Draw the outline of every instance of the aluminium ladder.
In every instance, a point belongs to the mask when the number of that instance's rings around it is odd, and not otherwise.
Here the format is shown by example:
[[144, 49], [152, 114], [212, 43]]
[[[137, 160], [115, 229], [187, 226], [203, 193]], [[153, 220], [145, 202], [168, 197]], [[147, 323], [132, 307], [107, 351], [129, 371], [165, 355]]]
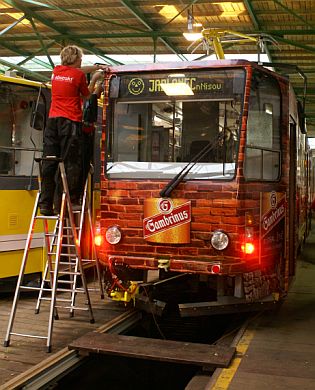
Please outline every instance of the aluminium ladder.
[[[62, 285], [68, 285], [69, 289], [57, 287], [57, 291], [68, 292], [71, 294], [71, 298], [60, 298], [60, 301], [69, 302], [68, 306], [62, 306], [65, 308], [70, 309], [70, 316], [73, 316], [76, 309], [75, 303], [75, 299], [78, 292], [84, 292], [81, 288], [77, 287], [79, 275], [78, 276], [79, 266], [78, 258], [76, 255], [74, 249], [74, 245], [69, 242], [69, 229], [71, 229], [68, 218], [66, 218], [66, 223], [63, 228], [64, 229], [63, 238], [67, 238], [67, 242], [62, 245], [67, 251], [60, 254], [68, 259], [67, 263], [62, 261], [61, 265], [69, 268], [72, 272], [68, 280], [63, 280], [59, 279], [58, 283]], [[104, 291], [101, 274], [100, 265], [97, 255], [94, 238], [94, 230], [92, 222], [92, 217], [88, 195], [88, 186], [89, 178], [87, 178], [85, 184], [82, 201], [82, 205], [80, 210], [72, 211], [76, 218], [77, 225], [76, 226], [78, 237], [79, 246], [81, 247], [82, 234], [86, 215], [87, 215], [87, 227], [90, 235], [91, 251], [92, 259], [81, 258], [83, 266], [87, 264], [91, 264], [96, 266], [97, 277], [99, 285], [100, 297], [104, 300]], [[49, 262], [47, 261], [36, 305], [35, 314], [39, 313], [41, 301], [48, 300], [44, 297], [45, 287], [46, 283], [51, 283], [48, 278], [49, 270]], [[55, 226], [55, 230], [52, 235], [53, 239], [50, 243], [50, 252], [53, 251], [53, 246], [56, 245], [55, 240], [57, 236], [55, 231], [59, 229], [59, 223], [57, 222]]]
[[[57, 302], [57, 288], [59, 292], [65, 289], [58, 289], [59, 277], [65, 275], [80, 277], [82, 282], [82, 292], [86, 294], [87, 307], [82, 308], [76, 307], [71, 308], [76, 309], [89, 311], [90, 322], [94, 324], [94, 320], [90, 298], [81, 258], [81, 251], [79, 243], [69, 191], [64, 164], [62, 160], [54, 156], [50, 156], [43, 159], [35, 159], [40, 163], [44, 159], [58, 161], [58, 167], [61, 177], [63, 192], [62, 192], [60, 213], [56, 216], [48, 216], [38, 215], [40, 191], [40, 187], [37, 194], [27, 238], [17, 284], [14, 297], [4, 344], [5, 348], [10, 345], [10, 336], [12, 335], [35, 338], [46, 339], [47, 352], [51, 352], [52, 342], [52, 334], [54, 318], [58, 319]], [[14, 332], [12, 331], [18, 303], [20, 292], [26, 290], [44, 291], [51, 295], [46, 299], [50, 301], [47, 336]], [[47, 263], [50, 285], [48, 288], [26, 286], [22, 284], [27, 263], [29, 251], [31, 246], [34, 229], [38, 220], [43, 220]], [[62, 269], [63, 262], [61, 258], [64, 255], [62, 250], [64, 245], [64, 227], [67, 218], [70, 225], [68, 228], [67, 240], [71, 241], [71, 244], [74, 249], [77, 267], [76, 270], [66, 270]], [[55, 227], [53, 233], [49, 232], [48, 221], [55, 221]]]

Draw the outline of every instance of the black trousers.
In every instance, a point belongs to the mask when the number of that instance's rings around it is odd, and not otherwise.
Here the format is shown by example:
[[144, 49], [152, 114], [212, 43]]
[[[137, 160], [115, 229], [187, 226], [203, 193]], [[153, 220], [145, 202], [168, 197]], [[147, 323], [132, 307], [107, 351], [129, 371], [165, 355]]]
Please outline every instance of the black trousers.
[[[44, 134], [44, 139], [43, 156], [54, 156], [63, 158], [67, 177], [70, 195], [72, 203], [77, 203], [82, 195], [82, 130], [81, 122], [75, 122], [63, 117], [58, 117], [54, 118], [49, 118]], [[43, 161], [41, 175], [42, 177], [40, 202], [40, 207], [51, 209], [55, 204], [55, 209], [59, 210], [60, 206], [62, 190], [62, 184], [60, 176], [58, 173], [58, 162], [54, 161]]]

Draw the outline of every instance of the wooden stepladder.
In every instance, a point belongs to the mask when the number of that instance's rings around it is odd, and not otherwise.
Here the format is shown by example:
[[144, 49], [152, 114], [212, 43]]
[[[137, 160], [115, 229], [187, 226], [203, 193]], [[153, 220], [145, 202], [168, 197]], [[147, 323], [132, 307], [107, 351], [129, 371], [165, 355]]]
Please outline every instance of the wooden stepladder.
[[[6, 335], [4, 342], [5, 347], [10, 346], [10, 338], [12, 335], [19, 336], [46, 339], [47, 352], [51, 352], [52, 342], [52, 334], [54, 319], [58, 319], [58, 307], [64, 307], [58, 305], [66, 299], [57, 297], [57, 293], [70, 292], [71, 298], [66, 300], [71, 314], [75, 310], [84, 310], [89, 312], [90, 323], [94, 323], [94, 318], [81, 255], [80, 239], [81, 239], [80, 227], [76, 227], [74, 212], [71, 202], [64, 164], [62, 160], [52, 156], [44, 159], [58, 161], [60, 174], [62, 183], [62, 192], [60, 212], [57, 216], [44, 216], [38, 214], [39, 206], [40, 188], [37, 194], [28, 233], [19, 275], [15, 292]], [[30, 334], [14, 332], [13, 327], [20, 295], [20, 291], [26, 291], [31, 290], [39, 291], [35, 314], [39, 313], [39, 302], [46, 300], [50, 302], [47, 335]], [[44, 279], [40, 287], [32, 287], [23, 285], [24, 275], [35, 227], [39, 220], [43, 221], [46, 255], [46, 270], [47, 284]], [[75, 305], [75, 297], [78, 292], [85, 294], [86, 300], [86, 306], [80, 307]], [[49, 221], [53, 221], [55, 225], [52, 233], [49, 229]], [[80, 278], [83, 288], [77, 289], [77, 279]], [[68, 283], [68, 288], [59, 286], [64, 282]], [[41, 163], [41, 159], [36, 159]]]

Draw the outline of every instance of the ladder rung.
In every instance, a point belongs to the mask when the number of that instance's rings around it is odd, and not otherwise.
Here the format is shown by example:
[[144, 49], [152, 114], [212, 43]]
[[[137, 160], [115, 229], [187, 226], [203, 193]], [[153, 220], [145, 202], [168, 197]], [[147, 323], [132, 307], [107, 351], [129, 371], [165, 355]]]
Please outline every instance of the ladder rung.
[[76, 254], [72, 253], [61, 253], [61, 256], [68, 257], [76, 258]]
[[[60, 298], [56, 298], [56, 301], [65, 302], [71, 302], [71, 299]], [[51, 297], [42, 297], [39, 299], [47, 301], [51, 301]], [[67, 289], [67, 292], [72, 291], [70, 290], [68, 291]]]
[[59, 308], [69, 309], [76, 310], [80, 310], [87, 311], [89, 310], [88, 306], [87, 308], [83, 307], [67, 306], [59, 306], [57, 305], [54, 307]]
[[62, 288], [57, 288], [57, 292], [65, 292], [67, 293], [72, 292], [70, 293], [75, 292], [76, 294], [76, 292], [80, 293], [84, 292], [83, 293], [86, 291], [79, 289], [73, 289], [75, 290]]
[[[61, 258], [62, 256], [66, 257], [73, 256], [71, 257], [75, 256], [74, 257], [76, 256], [75, 253], [60, 253]], [[49, 255], [56, 255], [56, 252], [48, 252]]]
[[37, 219], [42, 219], [55, 220], [59, 219], [59, 216], [45, 216], [39, 215], [34, 217]]
[[64, 244], [63, 242], [62, 247], [74, 247], [77, 245], [73, 244]]
[[37, 291], [41, 290], [46, 291], [50, 291], [53, 289], [43, 288], [41, 289], [40, 287], [36, 287], [24, 286], [20, 286], [20, 289], [27, 290], [32, 290]]
[[76, 265], [76, 262], [68, 262], [70, 261], [66, 262], [61, 261], [60, 260], [59, 265], [63, 265], [72, 266]]
[[[70, 302], [73, 300], [69, 298], [70, 299], [62, 298], [56, 298], [56, 302]], [[66, 292], [73, 292], [70, 290], [68, 291]]]
[[64, 284], [72, 284], [75, 282], [71, 280], [58, 280], [58, 285], [59, 283]]
[[13, 335], [26, 337], [37, 338], [44, 339], [48, 339], [48, 337], [46, 336], [35, 335], [27, 334], [18, 333], [14, 332], [10, 332], [10, 335]]
[[[81, 275], [81, 273], [79, 272], [63, 271], [62, 272], [60, 269], [59, 274], [68, 275]], [[54, 273], [54, 271], [49, 271], [52, 273]]]

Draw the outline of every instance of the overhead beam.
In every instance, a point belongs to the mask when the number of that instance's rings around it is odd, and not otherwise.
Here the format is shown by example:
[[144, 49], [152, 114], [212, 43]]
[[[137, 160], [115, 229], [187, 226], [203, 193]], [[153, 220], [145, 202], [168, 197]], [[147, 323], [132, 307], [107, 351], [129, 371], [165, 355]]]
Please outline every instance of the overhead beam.
[[29, 20], [31, 24], [33, 29], [36, 34], [41, 45], [42, 49], [45, 53], [50, 63], [52, 68], [54, 68], [55, 65], [50, 56], [48, 52], [47, 46], [45, 46], [41, 36], [38, 31], [36, 25], [31, 17]]
[[[161, 37], [182, 37], [182, 32], [178, 31], [170, 31], [157, 30], [153, 31], [140, 32], [120, 33], [84, 33], [76, 34], [76, 38], [81, 39], [104, 38], [104, 39], [108, 38], [112, 39], [119, 38], [144, 38], [146, 37], [154, 39]], [[286, 35], [315, 35], [315, 30], [271, 30], [257, 29], [259, 30], [252, 31], [244, 30], [243, 33], [260, 34], [269, 34], [275, 38], [279, 37], [282, 38]], [[36, 40], [38, 39], [36, 35], [22, 34], [20, 35], [8, 35], [5, 37], [0, 35], [0, 42], [16, 41], [14, 42]], [[69, 34], [60, 32], [58, 35], [48, 35], [42, 36], [42, 40], [51, 40], [64, 39], [69, 38]]]
[[23, 5], [21, 1], [9, 0], [3, 0], [7, 3], [25, 13], [24, 14], [37, 20], [41, 23], [49, 27], [54, 31], [56, 31], [60, 34], [66, 35], [68, 40], [74, 42], [83, 48], [92, 53], [100, 57], [111, 64], [122, 64], [110, 58], [105, 53], [98, 49], [94, 47], [94, 45], [72, 36], [68, 34], [68, 30], [60, 28], [54, 25], [52, 21], [41, 16], [31, 10]]
[[[31, 60], [35, 57], [42, 54], [43, 50], [42, 48], [40, 49], [32, 54], [32, 55], [29, 56], [22, 61], [17, 64], [20, 66], [27, 62]], [[46, 45], [46, 47], [47, 49], [54, 45], [56, 43], [54, 42], [49, 43], [51, 44]], [[33, 61], [35, 62], [34, 59]]]
[[4, 35], [5, 33], [9, 31], [13, 28], [23, 20], [25, 19], [25, 15], [23, 15], [23, 16], [14, 22], [10, 25], [5, 28], [1, 31], [0, 32], [0, 36]]
[[277, 36], [275, 36], [274, 39], [279, 41], [282, 43], [284, 43], [292, 46], [301, 48], [307, 51], [314, 53], [315, 51], [315, 47], [314, 47], [307, 45], [302, 44], [296, 41], [294, 41]]
[[164, 28], [171, 23], [177, 18], [187, 9], [191, 7], [196, 3], [201, 3], [201, 1], [199, 0], [191, 0], [189, 4], [188, 4], [183, 8], [172, 18], [162, 26], [161, 27], [160, 29], [162, 29]]
[[275, 4], [279, 5], [281, 7], [287, 11], [288, 13], [292, 15], [298, 19], [303, 22], [303, 24], [308, 26], [312, 28], [315, 28], [315, 26], [310, 23], [304, 18], [302, 17], [293, 10], [284, 5], [281, 1], [277, 0], [273, 0]]
[[[6, 48], [7, 49], [20, 56], [26, 57], [30, 57], [32, 54], [26, 51], [20, 49], [15, 46], [9, 44], [2, 41], [0, 44], [1, 46]], [[33, 61], [39, 65], [51, 70], [51, 68], [50, 64], [47, 63], [38, 59], [33, 58], [35, 59]]]
[[9, 62], [2, 59], [0, 59], [0, 63], [3, 65], [9, 67], [7, 68], [15, 69], [22, 73], [27, 75], [33, 79], [40, 80], [38, 81], [47, 82], [51, 80], [47, 77], [36, 72], [31, 71], [20, 66]]
[[[260, 24], [255, 13], [250, 0], [243, 0], [243, 2], [250, 16], [250, 18], [256, 30], [260, 30], [261, 28]], [[264, 44], [264, 48], [268, 57], [269, 61], [272, 62], [272, 57], [268, 47], [268, 45], [265, 41]]]
[[[60, 7], [55, 5], [46, 4], [38, 1], [30, 0], [24, 0], [21, 2], [41, 7], [41, 9], [46, 9], [59, 11], [67, 13], [70, 13], [71, 15], [75, 15], [83, 17], [86, 19], [98, 20], [99, 21], [110, 24], [119, 26], [120, 28], [123, 24], [115, 22], [109, 19], [100, 18], [100, 17], [84, 13], [77, 12], [72, 9], [70, 10], [64, 7]], [[129, 29], [137, 31], [144, 31], [142, 29], [131, 27], [129, 25]], [[38, 9], [32, 10], [32, 12], [36, 12]], [[103, 9], [104, 5], [104, 3], [102, 7]], [[86, 5], [83, 7], [86, 8]], [[76, 9], [79, 7], [75, 7]], [[6, 0], [3, 1], [7, 2]], [[93, 6], [94, 8], [94, 3]]]
[[[131, 1], [127, 0], [120, 0], [121, 3], [145, 26], [148, 30], [152, 32], [156, 30], [151, 24], [145, 17], [145, 15], [136, 8]], [[159, 36], [159, 38], [165, 45], [167, 47], [174, 53], [182, 60], [187, 60], [187, 58], [182, 54], [180, 52], [167, 38], [162, 38], [164, 37]]]

